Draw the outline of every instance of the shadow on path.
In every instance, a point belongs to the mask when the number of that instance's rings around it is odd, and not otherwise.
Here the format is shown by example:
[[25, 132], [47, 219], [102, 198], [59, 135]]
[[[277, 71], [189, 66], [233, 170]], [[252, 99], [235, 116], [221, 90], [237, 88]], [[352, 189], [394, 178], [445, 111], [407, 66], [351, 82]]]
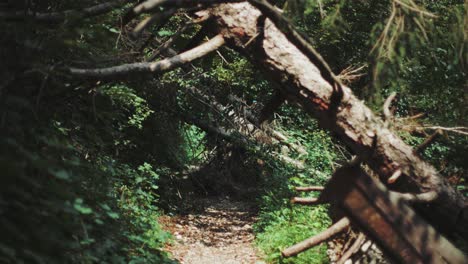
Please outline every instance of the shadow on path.
[[226, 197], [209, 197], [205, 198], [193, 199], [192, 203], [197, 210], [191, 209], [183, 215], [161, 217], [160, 221], [164, 228], [174, 235], [175, 241], [171, 245], [167, 245], [165, 250], [171, 253], [174, 259], [183, 264], [203, 264], [220, 263], [224, 264], [253, 263], [263, 263], [253, 244], [254, 237], [253, 233], [252, 226], [256, 220], [256, 215], [257, 211], [254, 204], [249, 202], [233, 200]]

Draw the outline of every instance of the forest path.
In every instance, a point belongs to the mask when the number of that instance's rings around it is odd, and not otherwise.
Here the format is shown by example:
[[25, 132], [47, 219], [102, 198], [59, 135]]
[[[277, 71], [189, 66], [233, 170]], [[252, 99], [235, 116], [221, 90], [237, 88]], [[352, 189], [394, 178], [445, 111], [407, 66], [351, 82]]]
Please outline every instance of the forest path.
[[190, 203], [194, 206], [183, 214], [171, 217], [167, 216], [160, 217], [160, 221], [166, 230], [172, 233], [175, 239], [174, 243], [166, 246], [165, 250], [171, 253], [173, 258], [183, 264], [258, 264], [265, 263], [261, 259], [253, 244], [254, 237], [252, 227], [256, 219], [256, 210], [254, 204], [242, 201], [231, 200], [223, 197], [212, 197], [208, 198], [195, 199]]

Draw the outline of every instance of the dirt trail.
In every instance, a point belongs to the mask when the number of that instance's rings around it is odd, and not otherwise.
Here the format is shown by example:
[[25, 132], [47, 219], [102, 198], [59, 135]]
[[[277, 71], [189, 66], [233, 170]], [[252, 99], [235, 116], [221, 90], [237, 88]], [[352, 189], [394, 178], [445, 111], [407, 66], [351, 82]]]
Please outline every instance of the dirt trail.
[[192, 203], [198, 210], [191, 210], [184, 215], [180, 215], [172, 217], [164, 216], [160, 220], [164, 227], [174, 235], [176, 241], [171, 245], [166, 246], [166, 250], [172, 254], [173, 258], [183, 264], [249, 264], [253, 263], [257, 264], [264, 263], [260, 258], [253, 245], [254, 236], [252, 230], [252, 226], [255, 221], [256, 211], [251, 203], [230, 200], [226, 198], [214, 197], [212, 198], [196, 199]]

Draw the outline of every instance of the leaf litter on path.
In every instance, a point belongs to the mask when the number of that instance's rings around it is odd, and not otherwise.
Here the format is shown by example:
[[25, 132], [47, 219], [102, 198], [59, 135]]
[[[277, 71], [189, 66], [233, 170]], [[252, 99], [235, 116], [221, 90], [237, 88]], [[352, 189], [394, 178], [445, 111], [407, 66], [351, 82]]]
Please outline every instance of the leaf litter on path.
[[166, 246], [166, 250], [171, 253], [174, 259], [183, 264], [215, 264], [219, 263], [226, 264], [264, 264], [253, 244], [254, 236], [252, 227], [256, 219], [256, 211], [255, 206], [251, 203], [240, 201], [236, 201], [223, 197], [212, 197], [208, 198], [200, 198], [191, 202], [202, 210], [189, 210], [184, 214], [171, 217], [167, 216], [160, 217], [160, 221], [165, 229], [172, 233], [174, 237], [174, 242]]

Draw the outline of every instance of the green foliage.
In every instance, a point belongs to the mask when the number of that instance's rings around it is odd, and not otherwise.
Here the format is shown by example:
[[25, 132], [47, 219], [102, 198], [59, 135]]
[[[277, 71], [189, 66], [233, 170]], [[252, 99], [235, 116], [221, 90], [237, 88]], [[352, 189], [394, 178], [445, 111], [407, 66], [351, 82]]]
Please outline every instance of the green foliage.
[[[326, 253], [326, 245], [318, 246], [298, 256], [286, 259], [282, 259], [280, 255], [281, 250], [314, 235], [327, 228], [330, 224], [327, 207], [321, 206], [308, 207], [304, 206], [290, 205], [290, 198], [295, 195], [292, 189], [297, 186], [310, 186], [316, 185], [323, 186], [328, 180], [333, 171], [334, 165], [338, 157], [337, 150], [328, 134], [317, 128], [316, 124], [297, 109], [289, 108], [283, 108], [280, 114], [284, 116], [282, 127], [287, 128], [293, 142], [301, 145], [307, 150], [306, 154], [293, 153], [289, 154], [299, 160], [304, 161], [305, 169], [297, 169], [288, 164], [265, 156], [267, 175], [262, 186], [265, 191], [259, 201], [261, 208], [259, 219], [255, 227], [257, 234], [257, 244], [264, 252], [269, 262], [276, 263], [328, 263], [328, 257]], [[295, 122], [299, 120], [304, 122]]]
[[324, 245], [320, 245], [298, 255], [298, 256], [286, 259], [282, 259], [280, 251], [289, 246], [293, 245], [314, 235], [325, 229], [330, 225], [330, 221], [327, 215], [327, 210], [322, 206], [311, 209], [301, 208], [284, 208], [283, 210], [274, 212], [270, 217], [272, 219], [267, 227], [262, 232], [257, 235], [257, 242], [261, 250], [267, 253], [267, 261], [274, 263], [325, 263], [329, 262], [326, 252], [327, 247]]
[[[128, 120], [127, 126], [131, 126], [141, 129], [143, 123], [154, 111], [150, 109], [145, 99], [142, 98], [135, 94], [135, 91], [127, 86], [123, 85], [105, 85], [98, 90], [103, 94], [109, 96], [113, 104], [118, 106], [126, 110], [130, 113], [132, 113]], [[126, 126], [124, 123], [122, 127]]]
[[[49, 263], [170, 263], [161, 248], [171, 237], [157, 224], [161, 207], [173, 209], [178, 206], [173, 196], [187, 180], [184, 170], [193, 165], [202, 167], [213, 164], [233, 171], [258, 194], [259, 220], [255, 227], [258, 245], [272, 263], [327, 263], [326, 246], [322, 245], [291, 259], [282, 260], [279, 254], [282, 249], [317, 233], [329, 226], [328, 208], [290, 206], [293, 186], [324, 185], [346, 151], [297, 108], [286, 105], [278, 112], [273, 126], [289, 136], [291, 143], [302, 145], [307, 152], [301, 153], [276, 146], [250, 145], [242, 149], [216, 137], [187, 122], [187, 115], [220, 127], [233, 128], [228, 112], [258, 112], [256, 108], [269, 99], [273, 90], [253, 65], [226, 47], [193, 63], [189, 69], [180, 69], [158, 76], [135, 76], [117, 81], [97, 82], [70, 78], [50, 69], [58, 69], [63, 64], [98, 67], [142, 60], [161, 44], [127, 39], [118, 22], [124, 9], [81, 22], [71, 18], [59, 26], [42, 25], [25, 21], [0, 24], [0, 57], [0, 181], [0, 262]], [[428, 16], [390, 1], [314, 1], [288, 0], [285, 10], [299, 29], [313, 40], [315, 46], [337, 74], [349, 66], [368, 65], [368, 74], [350, 86], [378, 112], [384, 98], [394, 91], [399, 93], [394, 114], [399, 117], [425, 112], [428, 118], [423, 122], [444, 125], [465, 125], [466, 33], [463, 27], [466, 13], [463, 1], [418, 1], [420, 10], [433, 12], [437, 17]], [[435, 165], [461, 189], [466, 189], [466, 156], [468, 143], [466, 137], [443, 135], [424, 151], [423, 156]], [[37, 11], [62, 10], [90, 5], [100, 1], [55, 1], [34, 1]], [[163, 41], [174, 33], [186, 19], [183, 15], [175, 15], [162, 28], [155, 24], [149, 31]], [[227, 107], [223, 113], [213, 108], [208, 100], [186, 92], [191, 86], [202, 90]], [[193, 26], [173, 47], [183, 51], [200, 26]], [[414, 147], [424, 141], [425, 136], [401, 132], [401, 136]], [[279, 159], [273, 151], [301, 161], [305, 169], [299, 169]], [[207, 182], [215, 187], [221, 172], [216, 171]], [[230, 165], [226, 157], [236, 152], [240, 160]], [[191, 193], [199, 185], [188, 184]], [[401, 0], [404, 4], [413, 5], [413, 1]], [[234, 101], [228, 95], [237, 96]]]

